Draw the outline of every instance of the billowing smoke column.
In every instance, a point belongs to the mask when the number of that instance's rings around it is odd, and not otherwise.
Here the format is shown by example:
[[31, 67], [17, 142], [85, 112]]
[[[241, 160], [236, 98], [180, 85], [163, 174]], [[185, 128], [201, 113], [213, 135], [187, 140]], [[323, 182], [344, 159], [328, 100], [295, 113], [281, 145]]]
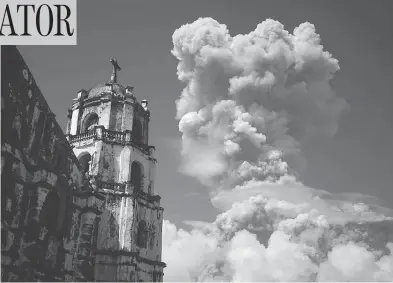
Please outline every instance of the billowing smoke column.
[[393, 220], [389, 210], [378, 207], [372, 197], [346, 194], [336, 195], [304, 186], [296, 177], [306, 165], [299, 148], [302, 141], [317, 135], [331, 137], [337, 132], [339, 119], [348, 107], [346, 101], [336, 95], [331, 88], [330, 81], [339, 69], [338, 61], [324, 50], [314, 26], [304, 22], [290, 34], [281, 23], [269, 19], [261, 23], [249, 34], [231, 37], [225, 26], [210, 18], [201, 18], [191, 24], [186, 24], [174, 32], [172, 53], [179, 60], [177, 78], [187, 84], [177, 103], [177, 116], [182, 137], [182, 172], [198, 179], [211, 190], [213, 204], [224, 212], [218, 215], [214, 223], [189, 223], [194, 226], [191, 232], [180, 230], [166, 220], [164, 224], [163, 257], [167, 265], [164, 281], [389, 281], [393, 281]]

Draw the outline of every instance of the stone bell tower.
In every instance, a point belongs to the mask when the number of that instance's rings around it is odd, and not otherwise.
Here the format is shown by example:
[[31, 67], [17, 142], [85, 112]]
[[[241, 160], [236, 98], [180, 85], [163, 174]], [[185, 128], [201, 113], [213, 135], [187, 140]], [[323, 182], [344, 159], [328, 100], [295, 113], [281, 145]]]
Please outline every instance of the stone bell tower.
[[80, 90], [68, 114], [67, 137], [83, 169], [85, 175], [89, 181], [92, 189], [105, 197], [105, 205], [104, 212], [96, 216], [93, 221], [98, 225], [97, 233], [92, 240], [94, 246], [90, 254], [93, 273], [92, 277], [93, 281], [143, 281], [158, 282], [162, 281], [165, 264], [161, 261], [163, 209], [160, 205], [160, 196], [154, 194], [154, 180], [156, 160], [153, 155], [154, 147], [149, 145], [148, 132], [150, 116], [147, 100], [138, 101], [133, 93], [133, 87], [120, 85], [117, 80], [118, 71], [121, 70], [115, 58], [110, 60], [113, 70], [110, 80], [104, 84], [100, 84], [88, 90]]

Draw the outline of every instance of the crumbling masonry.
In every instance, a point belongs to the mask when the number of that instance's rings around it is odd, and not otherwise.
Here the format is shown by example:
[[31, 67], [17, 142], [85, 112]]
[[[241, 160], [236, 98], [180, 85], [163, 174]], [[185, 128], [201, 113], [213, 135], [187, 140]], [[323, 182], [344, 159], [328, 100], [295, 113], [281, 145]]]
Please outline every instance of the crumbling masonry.
[[154, 173], [156, 160], [153, 156], [154, 147], [148, 145], [148, 129], [150, 114], [146, 100], [137, 101], [130, 86], [125, 87], [117, 82], [117, 72], [121, 69], [112, 58], [113, 72], [109, 81], [86, 91], [81, 89], [69, 110], [66, 134], [62, 131], [16, 47], [3, 46], [1, 54], [1, 100], [1, 136], [2, 140], [1, 189], [1, 240], [2, 250], [1, 281], [162, 281], [165, 264], [161, 260], [161, 249], [163, 210], [160, 206], [160, 197], [154, 194]]

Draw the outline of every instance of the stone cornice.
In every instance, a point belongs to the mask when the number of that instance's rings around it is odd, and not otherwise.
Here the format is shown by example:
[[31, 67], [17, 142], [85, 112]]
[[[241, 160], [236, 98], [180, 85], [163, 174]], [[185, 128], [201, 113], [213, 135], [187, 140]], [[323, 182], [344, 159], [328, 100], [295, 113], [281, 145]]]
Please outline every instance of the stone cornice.
[[135, 190], [132, 183], [128, 182], [120, 183], [103, 181], [99, 180], [96, 180], [92, 182], [93, 191], [94, 190], [99, 193], [104, 194], [108, 194], [127, 197], [131, 197], [137, 200], [143, 200], [147, 202], [153, 206], [152, 209], [157, 209], [163, 211], [163, 207], [160, 207], [160, 203], [161, 197], [158, 195], [150, 195], [146, 193], [139, 191]]
[[164, 262], [151, 260], [146, 258], [139, 255], [138, 252], [135, 252], [123, 250], [116, 251], [112, 250], [98, 250], [98, 249], [93, 252], [98, 255], [110, 255], [125, 256], [129, 256], [136, 259], [137, 261], [146, 263], [150, 265], [158, 266], [164, 268], [166, 267], [166, 264]]
[[[33, 175], [37, 172], [46, 173], [45, 177], [46, 176], [51, 174], [57, 177], [61, 175], [64, 172], [59, 172], [55, 170], [54, 166], [49, 166], [49, 163], [43, 161], [38, 164], [30, 164], [25, 155], [18, 150], [14, 148], [11, 152], [6, 150], [2, 147], [2, 155], [10, 161], [7, 162], [21, 162], [31, 177], [25, 180], [21, 175], [15, 175], [15, 181], [25, 185], [32, 185], [37, 186], [39, 185], [50, 189], [54, 188], [54, 184], [51, 184], [46, 181], [46, 179], [35, 180]], [[80, 163], [73, 163], [78, 165]]]
[[144, 109], [139, 101], [132, 95], [124, 94], [126, 95], [116, 95], [110, 92], [105, 92], [98, 96], [90, 98], [88, 97], [84, 99], [79, 99], [74, 102], [72, 106], [72, 110], [79, 109], [83, 109], [94, 106], [98, 106], [102, 103], [109, 102], [116, 104], [118, 103], [123, 104], [134, 105], [136, 112], [145, 117], [150, 122], [150, 113], [149, 109]]
[[105, 200], [105, 196], [96, 192], [90, 191], [74, 191], [72, 194], [72, 195], [77, 197], [82, 198], [96, 197], [96, 198], [101, 200]]
[[106, 102], [110, 101], [116, 103], [122, 103], [132, 105], [137, 105], [137, 111], [148, 116], [150, 115], [150, 111], [148, 110], [144, 110], [139, 101], [136, 100], [135, 96], [127, 94], [123, 95], [117, 95], [110, 92], [104, 92], [99, 96], [95, 96], [95, 97], [75, 100], [74, 105], [75, 109], [79, 108], [81, 109], [101, 104], [102, 102]]

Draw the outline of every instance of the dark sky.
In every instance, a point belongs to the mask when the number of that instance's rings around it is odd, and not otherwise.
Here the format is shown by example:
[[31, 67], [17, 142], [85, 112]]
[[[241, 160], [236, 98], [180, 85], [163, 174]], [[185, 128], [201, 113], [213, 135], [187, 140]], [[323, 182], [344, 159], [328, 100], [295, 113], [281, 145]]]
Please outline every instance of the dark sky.
[[180, 95], [184, 86], [178, 81], [176, 73], [177, 60], [171, 55], [173, 31], [184, 24], [192, 22], [199, 17], [211, 17], [228, 26], [231, 35], [248, 33], [256, 28], [257, 24], [269, 17], [279, 21], [292, 33], [295, 26], [307, 21], [313, 23], [322, 39], [322, 45], [339, 60], [341, 69], [332, 82], [335, 91], [349, 102], [351, 109], [341, 120], [339, 131], [334, 138], [309, 142], [301, 147], [309, 165], [301, 177], [304, 183], [315, 188], [335, 192], [357, 192], [379, 197], [386, 206], [393, 207], [393, 111], [393, 65], [392, 56], [393, 48], [392, 19], [393, 1], [388, 0], [366, 1], [281, 1], [183, 1], [110, 1], [84, 0], [79, 2], [78, 19], [78, 46], [40, 46], [19, 48], [29, 66], [59, 123], [65, 126], [67, 109], [71, 106], [72, 99], [81, 88], [87, 89], [109, 79], [111, 68], [109, 60], [113, 55], [117, 58], [122, 70], [119, 74], [119, 83], [134, 85], [137, 99], [148, 99], [151, 112], [150, 140], [157, 148], [156, 155], [158, 159], [156, 190], [162, 197], [162, 205], [165, 209], [164, 217], [177, 224], [186, 219], [209, 221], [214, 220], [216, 213], [210, 203], [207, 191], [197, 181], [178, 173], [180, 137], [177, 127], [175, 101]]

